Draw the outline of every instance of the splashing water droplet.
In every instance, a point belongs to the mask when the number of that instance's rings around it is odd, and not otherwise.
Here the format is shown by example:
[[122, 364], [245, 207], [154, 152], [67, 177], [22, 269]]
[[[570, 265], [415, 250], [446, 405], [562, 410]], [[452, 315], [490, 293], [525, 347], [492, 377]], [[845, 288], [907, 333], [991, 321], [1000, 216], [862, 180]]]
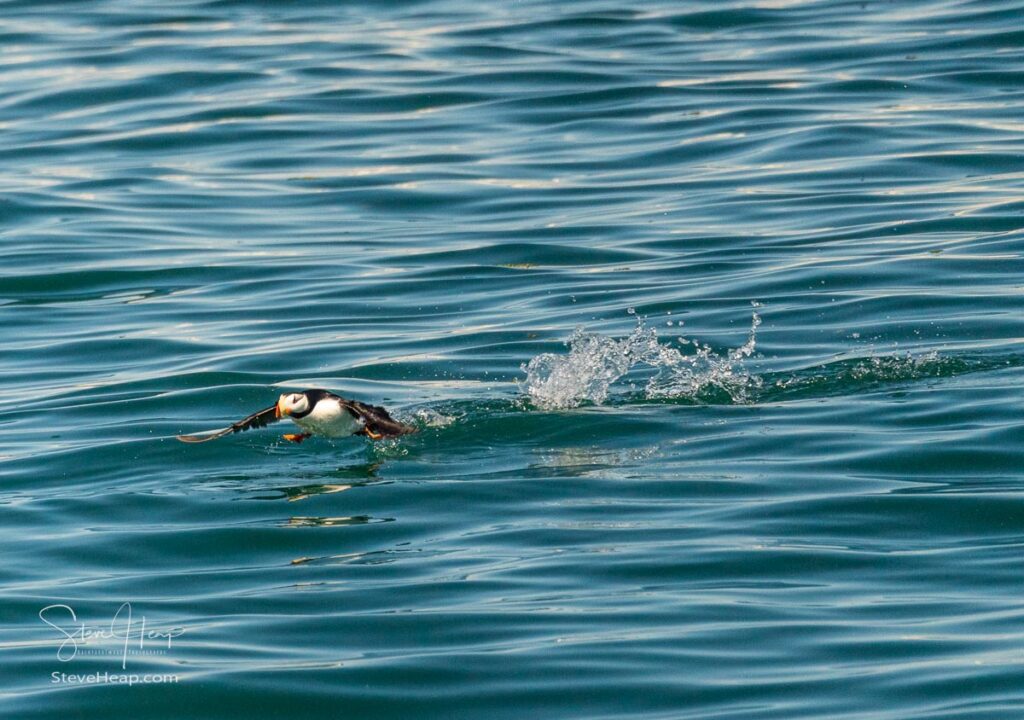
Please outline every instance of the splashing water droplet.
[[519, 386], [536, 406], [545, 409], [573, 408], [587, 402], [601, 404], [607, 399], [614, 383], [632, 370], [646, 368], [654, 371], [643, 390], [645, 398], [687, 398], [700, 400], [725, 394], [733, 403], [749, 402], [753, 391], [762, 386], [761, 378], [746, 371], [742, 361], [754, 354], [756, 343], [756, 331], [762, 319], [754, 312], [747, 342], [723, 355], [717, 354], [710, 346], [678, 338], [680, 345], [693, 345], [696, 353], [684, 356], [678, 349], [660, 343], [655, 329], [646, 327], [641, 317], [630, 336], [617, 339], [577, 328], [569, 340], [569, 354], [542, 353], [522, 367], [527, 377]]
[[455, 422], [457, 418], [452, 415], [445, 414], [436, 410], [428, 408], [422, 408], [415, 411], [414, 416], [424, 427], [439, 428], [447, 427]]

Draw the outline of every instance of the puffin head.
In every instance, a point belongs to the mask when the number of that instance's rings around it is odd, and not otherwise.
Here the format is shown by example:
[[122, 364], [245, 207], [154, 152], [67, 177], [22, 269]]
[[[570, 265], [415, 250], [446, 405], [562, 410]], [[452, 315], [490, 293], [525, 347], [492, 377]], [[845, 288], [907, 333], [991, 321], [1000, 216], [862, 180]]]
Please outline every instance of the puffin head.
[[279, 417], [296, 415], [301, 416], [308, 413], [311, 409], [309, 398], [303, 393], [285, 393], [280, 396], [276, 408], [275, 416]]

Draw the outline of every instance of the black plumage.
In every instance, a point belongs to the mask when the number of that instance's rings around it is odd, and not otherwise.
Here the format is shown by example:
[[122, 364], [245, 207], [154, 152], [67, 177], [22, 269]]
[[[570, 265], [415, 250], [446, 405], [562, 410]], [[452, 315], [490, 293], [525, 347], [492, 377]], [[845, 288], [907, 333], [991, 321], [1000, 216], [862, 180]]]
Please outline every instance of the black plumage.
[[277, 416], [275, 405], [252, 414], [245, 418], [223, 429], [208, 434], [196, 435], [177, 435], [177, 439], [183, 442], [196, 443], [212, 440], [234, 433], [256, 428], [261, 428], [273, 423], [278, 422], [281, 418]]

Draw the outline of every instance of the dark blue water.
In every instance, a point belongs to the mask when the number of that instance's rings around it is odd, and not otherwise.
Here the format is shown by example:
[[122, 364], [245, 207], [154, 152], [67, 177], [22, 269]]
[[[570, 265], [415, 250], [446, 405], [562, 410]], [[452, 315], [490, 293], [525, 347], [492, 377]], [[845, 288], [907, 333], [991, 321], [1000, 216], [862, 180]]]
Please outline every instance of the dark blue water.
[[[1019, 718], [1024, 708], [1024, 2], [882, 1], [260, 3], [239, 0], [47, 2], [0, 3], [0, 702], [4, 717], [785, 718]], [[193, 446], [174, 435], [220, 427], [274, 402], [281, 391], [314, 385], [385, 406], [421, 431], [400, 440], [281, 441], [282, 425]]]

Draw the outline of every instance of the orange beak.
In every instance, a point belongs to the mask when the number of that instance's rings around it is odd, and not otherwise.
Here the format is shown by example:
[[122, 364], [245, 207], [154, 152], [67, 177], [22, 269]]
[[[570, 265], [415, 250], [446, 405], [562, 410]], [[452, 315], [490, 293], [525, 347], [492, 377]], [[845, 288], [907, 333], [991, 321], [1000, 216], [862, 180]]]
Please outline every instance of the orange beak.
[[275, 407], [275, 417], [280, 418], [288, 414], [286, 410], [282, 410], [281, 401], [280, 399]]

